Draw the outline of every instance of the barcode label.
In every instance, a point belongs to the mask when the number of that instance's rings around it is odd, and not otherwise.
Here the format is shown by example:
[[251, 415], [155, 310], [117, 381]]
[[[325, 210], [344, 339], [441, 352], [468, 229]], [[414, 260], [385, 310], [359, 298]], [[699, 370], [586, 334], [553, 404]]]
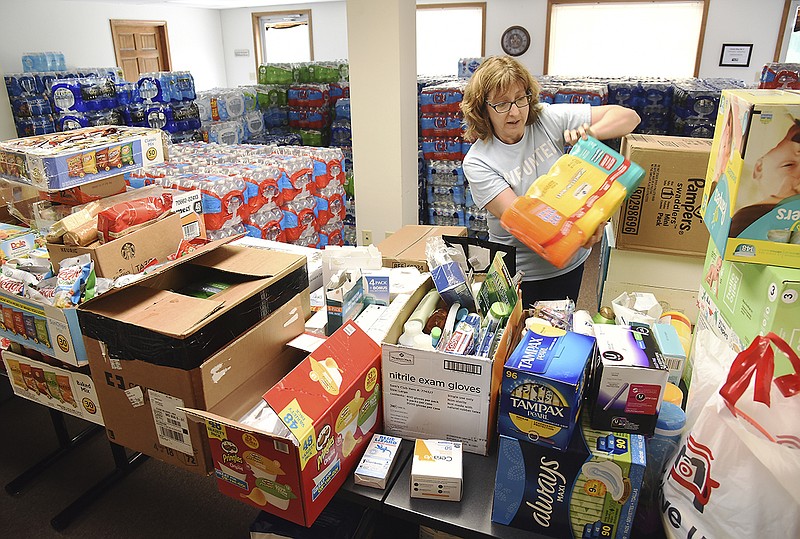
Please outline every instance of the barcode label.
[[177, 441], [181, 443], [185, 443], [185, 438], [183, 432], [176, 431], [163, 427], [159, 428], [161, 436]]
[[280, 452], [287, 454], [289, 454], [289, 447], [287, 443], [281, 442], [277, 440], [273, 440], [273, 444], [275, 449]]
[[683, 361], [681, 358], [674, 358], [666, 357], [665, 360], [666, 365], [669, 370], [677, 370], [681, 368]]
[[444, 360], [443, 369], [468, 374], [481, 375], [482, 371], [482, 365], [460, 362], [449, 360]]
[[183, 230], [184, 239], [189, 240], [196, 238], [200, 235], [199, 223], [195, 222], [185, 224], [182, 226]]
[[177, 409], [184, 406], [183, 400], [153, 390], [148, 388], [148, 395], [150, 399], [151, 409], [159, 441], [164, 446], [176, 450], [193, 457], [194, 451], [190, 435], [188, 420], [185, 413]]

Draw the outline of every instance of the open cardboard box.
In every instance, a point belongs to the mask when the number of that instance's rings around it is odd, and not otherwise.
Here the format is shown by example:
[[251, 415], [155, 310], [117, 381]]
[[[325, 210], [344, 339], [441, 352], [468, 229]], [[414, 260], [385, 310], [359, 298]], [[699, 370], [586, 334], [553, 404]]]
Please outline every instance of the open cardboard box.
[[[111, 357], [141, 360], [183, 369], [193, 368], [299, 294], [303, 302], [304, 320], [309, 314], [308, 277], [305, 257], [293, 254], [227, 245], [231, 237], [205, 245], [173, 262], [157, 268], [143, 278], [125, 287], [113, 289], [99, 297], [81, 305], [78, 309], [80, 323], [84, 336], [103, 342]], [[180, 292], [189, 288], [195, 288], [209, 282], [223, 282], [229, 287], [203, 300]]]
[[413, 266], [423, 271], [429, 271], [425, 253], [426, 242], [429, 237], [446, 235], [453, 236], [467, 236], [467, 231], [465, 227], [452, 226], [406, 225], [381, 242], [377, 246], [383, 258], [383, 267], [402, 267]]
[[267, 368], [287, 373], [299, 359], [285, 343], [302, 333], [304, 326], [304, 303], [307, 299], [307, 291], [294, 297], [264, 320], [194, 368], [188, 370], [160, 365], [140, 360], [114, 358], [99, 340], [85, 338], [92, 376], [103, 411], [108, 438], [117, 443], [186, 470], [205, 475], [214, 470], [204, 427], [190, 421], [177, 409], [184, 406], [203, 410], [212, 408], [231, 395], [240, 397], [256, 373]]
[[[373, 433], [381, 430], [380, 388], [379, 383], [380, 347], [350, 319], [320, 346], [280, 380], [281, 369], [291, 362], [281, 361], [265, 367], [234, 395], [208, 410], [184, 409], [191, 418], [204, 423], [210, 443], [219, 490], [229, 496], [298, 524], [310, 526], [356, 466]], [[277, 415], [276, 420], [287, 434], [280, 435], [239, 422], [262, 398]]]

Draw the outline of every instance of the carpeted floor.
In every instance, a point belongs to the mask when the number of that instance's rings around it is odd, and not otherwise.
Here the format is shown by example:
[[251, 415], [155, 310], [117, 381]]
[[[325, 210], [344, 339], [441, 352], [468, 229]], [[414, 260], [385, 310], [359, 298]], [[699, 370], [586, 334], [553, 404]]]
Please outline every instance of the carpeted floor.
[[[97, 500], [77, 516], [67, 528], [57, 533], [51, 526], [49, 521], [87, 490], [115, 470], [109, 443], [104, 432], [100, 431], [43, 472], [15, 496], [0, 491], [0, 537], [25, 539], [30, 538], [42, 539], [66, 537], [127, 539], [154, 538], [184, 538], [247, 539], [250, 525], [258, 514], [257, 510], [218, 493], [214, 478], [195, 475], [152, 459], [147, 460], [108, 490]], [[0, 484], [5, 485], [59, 447], [48, 408], [11, 395], [8, 379], [0, 375], [0, 423], [3, 433], [0, 449]], [[582, 290], [576, 306], [594, 313], [597, 308], [596, 290], [598, 270], [597, 248], [586, 262]], [[68, 417], [68, 431], [72, 437], [90, 424]]]

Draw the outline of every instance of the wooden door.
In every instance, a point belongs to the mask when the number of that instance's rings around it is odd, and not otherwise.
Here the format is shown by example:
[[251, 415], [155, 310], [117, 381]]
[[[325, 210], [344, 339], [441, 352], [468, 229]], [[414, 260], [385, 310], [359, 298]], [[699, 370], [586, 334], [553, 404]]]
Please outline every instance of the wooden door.
[[112, 35], [117, 63], [122, 68], [125, 81], [137, 82], [141, 73], [171, 70], [171, 66], [166, 21], [110, 20]]

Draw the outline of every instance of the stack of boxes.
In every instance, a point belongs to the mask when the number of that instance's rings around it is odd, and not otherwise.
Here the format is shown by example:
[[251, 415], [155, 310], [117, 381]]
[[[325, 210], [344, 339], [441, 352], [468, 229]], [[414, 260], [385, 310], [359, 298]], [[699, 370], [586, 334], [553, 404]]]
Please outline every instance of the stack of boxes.
[[[787, 155], [794, 155], [798, 130], [796, 118], [800, 117], [800, 95], [790, 90], [727, 90], [722, 93], [702, 203], [702, 214], [711, 236], [705, 258], [700, 296], [701, 311], [696, 326], [708, 329], [731, 350], [738, 351], [749, 345], [756, 335], [775, 332], [796, 350], [800, 349], [800, 318], [796, 301], [800, 292], [800, 232], [796, 231], [800, 212], [799, 179], [793, 168], [784, 167]], [[776, 357], [775, 377], [788, 373], [791, 368], [779, 353]], [[684, 372], [685, 383], [690, 384], [692, 368]]]

